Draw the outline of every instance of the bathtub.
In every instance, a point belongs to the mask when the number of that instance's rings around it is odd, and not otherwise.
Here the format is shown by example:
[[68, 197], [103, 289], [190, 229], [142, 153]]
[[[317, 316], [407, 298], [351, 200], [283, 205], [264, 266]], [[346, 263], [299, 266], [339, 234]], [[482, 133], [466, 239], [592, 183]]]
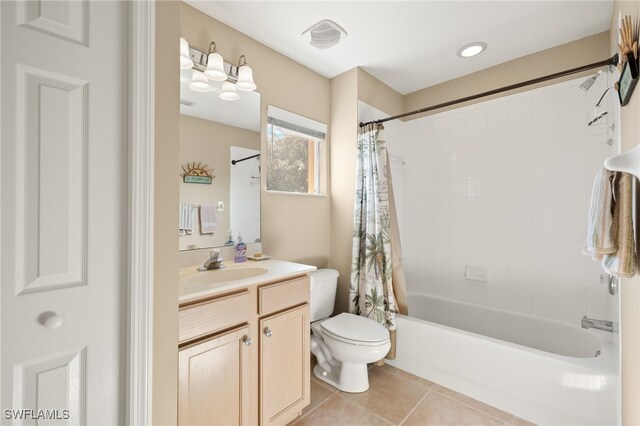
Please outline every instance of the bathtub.
[[467, 395], [520, 417], [541, 425], [609, 425], [620, 424], [618, 353], [611, 334], [598, 331], [585, 330], [576, 325], [488, 307], [419, 294], [408, 294], [410, 317], [397, 315], [397, 358], [389, 364]]

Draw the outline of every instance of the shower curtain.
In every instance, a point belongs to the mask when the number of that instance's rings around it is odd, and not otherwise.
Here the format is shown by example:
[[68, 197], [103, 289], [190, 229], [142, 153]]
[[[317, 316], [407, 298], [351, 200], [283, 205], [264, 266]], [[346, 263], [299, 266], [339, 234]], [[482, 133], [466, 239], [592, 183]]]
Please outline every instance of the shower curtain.
[[395, 343], [396, 323], [395, 318], [397, 307], [393, 283], [393, 271], [391, 219], [392, 203], [389, 198], [388, 155], [379, 156], [379, 133], [383, 128], [381, 124], [370, 124], [361, 129], [358, 139], [357, 176], [354, 215], [354, 230], [352, 252], [352, 265], [350, 285], [350, 312], [359, 315], [371, 318], [386, 326], [390, 333], [392, 346], [387, 358], [391, 359], [395, 358]]

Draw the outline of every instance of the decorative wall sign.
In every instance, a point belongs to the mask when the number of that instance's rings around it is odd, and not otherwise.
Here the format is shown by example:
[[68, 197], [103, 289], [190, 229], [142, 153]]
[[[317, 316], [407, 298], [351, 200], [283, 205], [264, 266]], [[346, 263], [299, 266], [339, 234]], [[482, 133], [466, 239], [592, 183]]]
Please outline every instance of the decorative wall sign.
[[638, 65], [635, 58], [631, 52], [627, 53], [628, 59], [624, 63], [623, 69], [618, 84], [618, 89], [621, 105], [621, 106], [625, 106], [628, 104], [634, 89], [637, 83], [639, 74]]
[[185, 183], [211, 184], [213, 179], [216, 177], [213, 174], [213, 170], [209, 168], [207, 164], [198, 162], [198, 163], [193, 162], [182, 166], [183, 173], [181, 175]]

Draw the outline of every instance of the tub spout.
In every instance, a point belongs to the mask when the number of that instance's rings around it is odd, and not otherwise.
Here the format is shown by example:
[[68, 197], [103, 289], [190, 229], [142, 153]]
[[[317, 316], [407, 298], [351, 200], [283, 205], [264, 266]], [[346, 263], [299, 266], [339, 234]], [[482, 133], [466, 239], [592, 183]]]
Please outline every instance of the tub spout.
[[593, 328], [596, 329], [613, 333], [617, 332], [617, 328], [615, 324], [611, 321], [593, 319], [586, 317], [588, 316], [583, 316], [581, 323], [582, 328], [587, 329]]

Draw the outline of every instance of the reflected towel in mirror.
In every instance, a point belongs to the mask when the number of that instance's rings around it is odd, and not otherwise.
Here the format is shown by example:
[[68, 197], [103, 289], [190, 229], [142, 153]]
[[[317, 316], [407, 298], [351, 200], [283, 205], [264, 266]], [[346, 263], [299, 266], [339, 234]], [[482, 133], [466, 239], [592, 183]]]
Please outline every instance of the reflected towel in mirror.
[[179, 235], [191, 235], [193, 232], [194, 223], [193, 216], [193, 204], [184, 203], [180, 205], [179, 214]]
[[216, 231], [217, 227], [217, 223], [216, 210], [214, 206], [210, 205], [200, 205], [200, 214], [201, 234], [212, 234]]

